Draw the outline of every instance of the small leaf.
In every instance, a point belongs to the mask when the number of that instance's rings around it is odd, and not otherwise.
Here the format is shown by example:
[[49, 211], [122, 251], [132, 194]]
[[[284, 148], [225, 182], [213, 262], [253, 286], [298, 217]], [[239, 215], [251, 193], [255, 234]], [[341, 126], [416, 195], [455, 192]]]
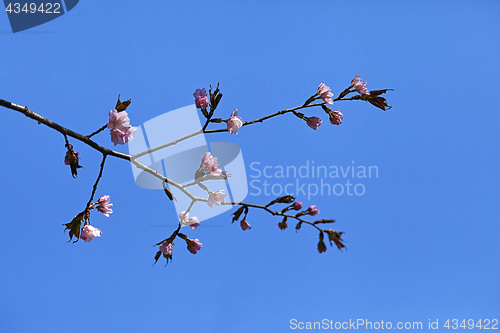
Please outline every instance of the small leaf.
[[77, 239], [73, 242], [77, 242], [79, 240], [81, 223], [83, 221], [84, 213], [85, 212], [81, 212], [73, 218], [74, 219], [70, 222], [62, 225], [67, 227], [63, 230], [69, 230], [69, 233], [70, 239], [68, 242], [72, 240], [73, 236], [77, 237], [75, 238]]
[[238, 210], [233, 213], [234, 217], [233, 216], [232, 223], [233, 223], [239, 219], [244, 210], [246, 206], [241, 206]]
[[131, 103], [131, 99], [129, 99], [123, 102], [120, 101], [120, 94], [118, 97], [118, 100], [115, 108], [117, 112], [125, 111], [127, 108]]

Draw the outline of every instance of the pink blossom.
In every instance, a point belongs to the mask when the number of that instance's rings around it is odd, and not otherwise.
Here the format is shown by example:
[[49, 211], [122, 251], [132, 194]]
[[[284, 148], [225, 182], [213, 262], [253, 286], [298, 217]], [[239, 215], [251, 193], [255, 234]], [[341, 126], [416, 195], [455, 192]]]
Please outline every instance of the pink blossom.
[[123, 144], [128, 143], [128, 142], [133, 140], [133, 134], [137, 131], [137, 127], [133, 127], [129, 125], [128, 125], [122, 129], [115, 128], [110, 131], [111, 133], [111, 140], [114, 144], [115, 146], [118, 144]]
[[245, 220], [242, 220], [240, 223], [240, 225], [241, 229], [245, 231], [246, 230], [251, 229], [251, 225]]
[[307, 118], [307, 125], [311, 128], [315, 130], [317, 130], [320, 125], [321, 125], [322, 121], [323, 120], [317, 117], [314, 116], [312, 117]]
[[311, 205], [308, 209], [307, 212], [308, 210], [309, 215], [313, 216], [319, 214], [319, 209], [317, 209], [315, 205]]
[[216, 177], [220, 176], [222, 174], [222, 170], [220, 169], [220, 165], [217, 158], [212, 156], [211, 153], [207, 152], [202, 159], [202, 163], [201, 167], [205, 172], [209, 173], [209, 176]]
[[318, 88], [318, 93], [324, 101], [325, 102], [328, 104], [333, 104], [333, 99], [332, 101], [333, 93], [331, 93], [331, 89], [322, 82]]
[[207, 173], [212, 171], [213, 167], [213, 157], [210, 152], [206, 152], [202, 159], [202, 169]]
[[91, 241], [96, 237], [100, 237], [102, 234], [101, 230], [90, 225], [86, 225], [82, 228], [80, 238], [86, 242], [90, 242]]
[[119, 129], [123, 131], [124, 131], [127, 126], [129, 126], [130, 119], [129, 118], [127, 112], [123, 111], [119, 112], [118, 111], [114, 109], [109, 112], [109, 120], [107, 126], [110, 129], [118, 128]]
[[356, 87], [360, 82], [361, 84], [362, 79], [360, 78], [358, 74], [356, 74], [355, 78], [351, 81], [351, 85], [354, 87]]
[[173, 244], [171, 243], [172, 242], [168, 243], [165, 241], [161, 243], [159, 248], [161, 252], [169, 256], [171, 256], [173, 252]]
[[219, 206], [224, 199], [227, 195], [221, 190], [220, 190], [216, 192], [210, 192], [209, 199], [208, 198], [207, 204], [211, 207], [212, 207], [214, 203], [215, 205]]
[[190, 253], [195, 254], [202, 248], [202, 243], [198, 240], [200, 239], [187, 239], [187, 247]]
[[196, 89], [195, 93], [193, 95], [195, 98], [195, 103], [197, 108], [205, 108], [209, 105], [209, 101], [205, 88], [201, 89]]
[[361, 78], [356, 74], [355, 78], [351, 81], [351, 85], [356, 88], [357, 91], [361, 94], [368, 94], [370, 93], [368, 89], [364, 86], [367, 84], [367, 80], [363, 83]]
[[238, 134], [238, 131], [239, 129], [243, 124], [242, 118], [239, 117], [236, 109], [235, 108], [227, 122], [227, 128], [230, 134]]
[[95, 203], [100, 204], [106, 204], [110, 203], [110, 196], [108, 195], [106, 195], [102, 197]]
[[329, 117], [331, 124], [336, 125], [340, 125], [342, 122], [343, 118], [343, 114], [338, 110], [333, 110], [333, 111], [329, 113]]
[[109, 195], [104, 195], [106, 196], [101, 197], [95, 204], [98, 211], [102, 213], [107, 217], [109, 217], [109, 214], [113, 212], [113, 211], [111, 208], [113, 205], [110, 201]]
[[199, 220], [197, 217], [193, 217], [189, 218], [189, 213], [187, 213], [184, 211], [180, 213], [179, 214], [179, 219], [181, 219], [180, 223], [183, 225], [189, 225], [194, 231], [200, 224]]
[[302, 202], [298, 201], [297, 201], [292, 205], [293, 207], [293, 209], [298, 211], [298, 210], [302, 209], [303, 205]]

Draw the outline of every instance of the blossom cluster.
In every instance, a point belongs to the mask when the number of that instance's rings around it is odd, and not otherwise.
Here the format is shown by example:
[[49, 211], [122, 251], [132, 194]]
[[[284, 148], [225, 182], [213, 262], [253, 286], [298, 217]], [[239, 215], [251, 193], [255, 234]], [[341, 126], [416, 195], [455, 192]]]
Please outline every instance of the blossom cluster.
[[[390, 109], [386, 102], [385, 98], [378, 96], [392, 89], [386, 89], [373, 91], [369, 91], [366, 87], [367, 81], [363, 82], [361, 78], [356, 74], [349, 87], [342, 92], [338, 98], [333, 99], [333, 94], [330, 87], [326, 86], [324, 82], [320, 84], [315, 95], [311, 96], [305, 103], [304, 106], [306, 106], [318, 99], [322, 99], [324, 103], [320, 104], [324, 111], [328, 114], [331, 125], [338, 125], [342, 124], [343, 118], [343, 114], [338, 110], [332, 110], [325, 104], [333, 104], [335, 100], [340, 100], [348, 94], [353, 92], [357, 92], [360, 94], [349, 98], [350, 100], [359, 99], [364, 100], [369, 102], [373, 105], [385, 111], [386, 110]], [[306, 121], [307, 125], [314, 130], [317, 130], [322, 123], [322, 119], [316, 116], [308, 117], [301, 113], [294, 111], [294, 114], [298, 117]]]
[[115, 146], [118, 144], [124, 144], [129, 142], [133, 140], [133, 134], [137, 131], [137, 127], [130, 126], [130, 119], [126, 111], [118, 111], [114, 109], [109, 112], [109, 120], [107, 126], [110, 130], [111, 136], [111, 140]]

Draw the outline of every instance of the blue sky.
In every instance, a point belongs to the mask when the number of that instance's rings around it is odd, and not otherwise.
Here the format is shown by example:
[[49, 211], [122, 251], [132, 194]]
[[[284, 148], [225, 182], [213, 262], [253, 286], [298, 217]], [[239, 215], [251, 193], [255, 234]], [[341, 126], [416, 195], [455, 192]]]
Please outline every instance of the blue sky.
[[[499, 183], [498, 165], [500, 161], [498, 124], [500, 5], [497, 1], [364, 1], [355, 3], [326, 1], [226, 2], [181, 2], [81, 1], [73, 10], [52, 22], [12, 35], [6, 13], [0, 15], [2, 99], [23, 105], [68, 128], [87, 134], [104, 124], [118, 94], [133, 101], [128, 110], [132, 125], [137, 126], [165, 112], [192, 104], [194, 89], [219, 84], [224, 96], [215, 116], [227, 118], [235, 107], [245, 121], [302, 104], [324, 80], [337, 96], [358, 73], [372, 90], [394, 88], [386, 96], [393, 109], [384, 112], [361, 100], [334, 103], [344, 115], [343, 125], [332, 126], [321, 109], [309, 109], [305, 115], [322, 117], [325, 121], [316, 132], [290, 114], [241, 129], [239, 134], [218, 133], [206, 138], [210, 141], [233, 142], [240, 146], [250, 180], [257, 174], [249, 166], [258, 161], [261, 167], [317, 165], [332, 166], [377, 166], [379, 177], [322, 179], [331, 184], [362, 183], [366, 190], [363, 195], [320, 195], [296, 198], [306, 205], [315, 204], [321, 211], [319, 218], [336, 218], [333, 228], [344, 232], [346, 252], [329, 247], [325, 254], [317, 253], [317, 232], [305, 226], [299, 231], [277, 229], [279, 219], [252, 209], [247, 218], [253, 229], [245, 231], [230, 223], [232, 210], [204, 222], [187, 236], [200, 239], [204, 248], [193, 256], [179, 240], [172, 263], [165, 267], [162, 258], [154, 268], [155, 243], [169, 236], [177, 219], [174, 207], [162, 192], [137, 188], [128, 162], [109, 158], [96, 196], [109, 194], [115, 209], [109, 218], [93, 213], [91, 223], [103, 231], [103, 236], [88, 243], [70, 244], [61, 224], [69, 222], [87, 201], [99, 169], [101, 154], [72, 139], [84, 167], [75, 180], [63, 162], [65, 151], [62, 135], [11, 110], [2, 108], [1, 153], [5, 160], [0, 166], [3, 237], [0, 246], [0, 326], [2, 332], [89, 332], [150, 332], [160, 330], [179, 332], [290, 332], [293, 318], [298, 322], [366, 320], [373, 322], [421, 322], [426, 330], [429, 320], [438, 322], [441, 331], [447, 319], [500, 320]], [[266, 205], [275, 196], [249, 195], [245, 201]], [[94, 138], [101, 144], [112, 149], [107, 131]], [[268, 182], [284, 186], [297, 178], [269, 178]], [[116, 149], [128, 153], [127, 146]]]

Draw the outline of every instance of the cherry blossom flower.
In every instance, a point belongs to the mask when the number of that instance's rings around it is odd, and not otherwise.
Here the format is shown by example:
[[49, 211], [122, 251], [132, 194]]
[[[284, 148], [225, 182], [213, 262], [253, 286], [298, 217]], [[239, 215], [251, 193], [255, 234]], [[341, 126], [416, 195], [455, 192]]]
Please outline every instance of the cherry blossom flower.
[[217, 177], [221, 175], [222, 174], [222, 170], [220, 169], [220, 165], [217, 158], [212, 156], [211, 153], [207, 152], [202, 159], [202, 161], [201, 168], [212, 177]]
[[356, 74], [355, 78], [351, 81], [351, 85], [356, 88], [357, 91], [361, 94], [368, 94], [371, 92], [365, 87], [368, 81], [366, 81], [363, 83], [361, 78]]
[[84, 226], [81, 232], [80, 238], [86, 242], [90, 242], [91, 241], [96, 237], [101, 237], [102, 233], [100, 229], [94, 227], [88, 224]]
[[323, 100], [328, 104], [333, 104], [333, 99], [332, 101], [333, 93], [331, 93], [331, 89], [328, 86], [327, 87], [323, 81], [318, 88], [318, 93]]
[[329, 113], [329, 119], [331, 124], [336, 125], [340, 125], [342, 122], [343, 118], [343, 114], [338, 110], [333, 110], [333, 111]]
[[227, 195], [221, 190], [220, 190], [216, 192], [210, 192], [209, 198], [207, 202], [207, 203], [211, 208], [213, 205], [214, 204], [218, 206], [222, 204], [221, 203]]
[[298, 210], [302, 209], [303, 205], [302, 202], [298, 201], [297, 201], [292, 205], [293, 207], [293, 209], [298, 211]]
[[117, 128], [123, 131], [128, 125], [129, 127], [130, 119], [128, 116], [127, 112], [123, 111], [119, 112], [114, 109], [109, 112], [109, 120], [107, 126], [107, 128], [112, 129]]
[[319, 214], [319, 209], [317, 209], [315, 205], [311, 205], [308, 209], [308, 211], [307, 209], [309, 215], [313, 216]]
[[123, 144], [128, 143], [128, 142], [133, 140], [133, 134], [137, 131], [137, 127], [133, 127], [129, 125], [123, 128], [123, 130], [116, 128], [112, 129], [111, 132], [111, 140], [114, 144], [115, 146], [118, 144]]
[[180, 213], [179, 212], [179, 217], [181, 225], [189, 225], [194, 231], [200, 224], [199, 220], [197, 217], [193, 217], [189, 218], [189, 213], [187, 213], [184, 211]]
[[227, 128], [230, 134], [238, 134], [238, 132], [239, 128], [243, 125], [242, 117], [241, 119], [238, 115], [237, 108], [236, 110], [235, 108], [230, 117], [227, 121]]
[[170, 243], [168, 243], [165, 241], [161, 243], [159, 248], [161, 252], [167, 255], [167, 256], [171, 256], [173, 252], [173, 245], [170, 241]]
[[188, 239], [186, 240], [187, 244], [187, 247], [190, 253], [195, 254], [202, 248], [202, 243], [198, 240], [200, 239]]
[[137, 131], [137, 127], [134, 127], [129, 124], [130, 120], [127, 114], [127, 112], [123, 111], [119, 112], [116, 110], [111, 110], [109, 113], [109, 120], [107, 126], [110, 130], [111, 136], [111, 140], [115, 146], [118, 144], [124, 144], [129, 142], [133, 140], [133, 134]]
[[315, 130], [319, 129], [317, 128], [321, 125], [322, 121], [323, 120], [317, 117], [313, 116], [314, 117], [306, 117], [307, 119], [307, 125], [311, 128]]
[[113, 205], [110, 201], [109, 195], [104, 195], [106, 196], [101, 197], [95, 204], [98, 211], [102, 213], [107, 217], [109, 217], [109, 214], [113, 212], [111, 208]]
[[204, 171], [208, 173], [212, 171], [213, 167], [213, 157], [210, 152], [206, 152], [202, 159], [202, 164], [201, 166]]
[[195, 93], [193, 95], [195, 98], [195, 103], [197, 108], [205, 108], [209, 105], [209, 101], [205, 88], [201, 89], [196, 89]]
[[240, 225], [241, 229], [245, 231], [246, 230], [251, 229], [251, 226], [247, 221], [243, 219], [240, 223]]

